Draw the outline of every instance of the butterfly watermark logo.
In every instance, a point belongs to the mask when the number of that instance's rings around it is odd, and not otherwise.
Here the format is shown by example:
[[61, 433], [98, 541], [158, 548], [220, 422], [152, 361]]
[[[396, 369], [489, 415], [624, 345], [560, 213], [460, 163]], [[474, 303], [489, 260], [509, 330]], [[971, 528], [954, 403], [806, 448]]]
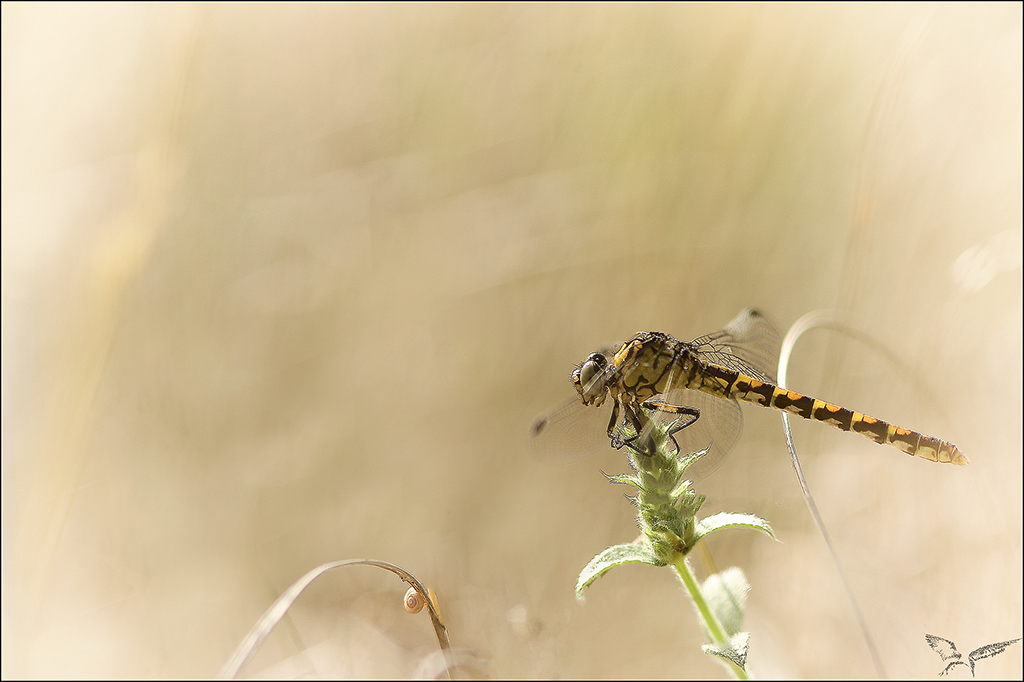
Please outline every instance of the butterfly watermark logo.
[[968, 662], [964, 662], [961, 655], [952, 641], [926, 633], [925, 638], [930, 647], [939, 654], [944, 663], [948, 662], [945, 667], [938, 675], [942, 676], [947, 675], [956, 665], [963, 665], [970, 668], [972, 677], [975, 673], [975, 663], [979, 660], [995, 656], [1005, 651], [1007, 647], [1021, 641], [1020, 638], [1008, 641], [986, 645], [973, 650], [968, 656]]

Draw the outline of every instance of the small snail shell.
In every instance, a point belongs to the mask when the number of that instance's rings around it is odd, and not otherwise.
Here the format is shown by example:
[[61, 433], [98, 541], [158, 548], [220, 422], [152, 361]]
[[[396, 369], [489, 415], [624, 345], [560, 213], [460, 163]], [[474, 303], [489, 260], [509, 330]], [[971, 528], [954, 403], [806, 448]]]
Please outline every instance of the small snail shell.
[[441, 618], [436, 596], [431, 588], [427, 587], [427, 597], [425, 597], [412, 586], [406, 593], [404, 600], [406, 610], [411, 613], [419, 613], [427, 603], [427, 599], [433, 606], [433, 610], [437, 617]]
[[421, 611], [426, 604], [426, 600], [422, 594], [414, 587], [410, 587], [408, 591], [406, 592], [404, 600], [406, 610], [410, 613], [417, 613]]

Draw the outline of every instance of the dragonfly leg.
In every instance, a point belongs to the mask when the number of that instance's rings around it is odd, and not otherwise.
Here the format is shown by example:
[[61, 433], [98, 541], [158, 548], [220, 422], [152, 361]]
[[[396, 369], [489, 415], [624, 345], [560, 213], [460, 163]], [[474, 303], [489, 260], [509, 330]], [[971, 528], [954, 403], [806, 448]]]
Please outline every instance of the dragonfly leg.
[[680, 450], [679, 444], [675, 439], [675, 434], [696, 422], [700, 416], [700, 410], [696, 407], [676, 405], [660, 401], [650, 399], [641, 404], [643, 408], [649, 410], [655, 410], [672, 414], [683, 415], [671, 423], [668, 428], [668, 434], [672, 442], [676, 449], [677, 454]]
[[607, 433], [612, 442], [613, 446], [617, 449], [621, 447], [621, 445], [615, 446], [615, 444], [619, 439], [615, 432], [615, 427], [617, 426], [619, 410], [619, 401], [615, 400], [613, 403], [611, 417], [607, 429]]
[[699, 409], [695, 408], [687, 408], [684, 416], [677, 419], [670, 425], [669, 432], [669, 436], [673, 443], [676, 449], [676, 453], [679, 453], [681, 449], [678, 443], [675, 439], [675, 434], [696, 422], [700, 415]]
[[623, 439], [617, 435], [612, 439], [618, 441], [617, 449], [625, 445], [629, 447], [632, 451], [640, 455], [649, 457], [653, 455], [653, 444], [650, 444], [648, 439], [648, 446], [644, 447], [645, 444], [634, 444], [644, 431], [646, 427], [647, 418], [631, 404], [626, 403], [623, 406], [626, 417], [631, 424], [635, 432], [633, 436]]
[[649, 453], [639, 450], [631, 444], [641, 432], [644, 427], [644, 423], [631, 404], [623, 403], [621, 405], [626, 416], [623, 419], [623, 426], [628, 420], [637, 434], [624, 440], [617, 431], [620, 402], [616, 401], [613, 406], [611, 418], [608, 427], [608, 435], [611, 441], [612, 447], [618, 450], [627, 445], [633, 450], [639, 454], [648, 455]]
[[643, 456], [652, 456], [655, 446], [649, 437], [643, 442], [637, 442], [645, 432], [650, 419], [649, 411], [656, 410], [672, 414], [682, 415], [668, 426], [668, 435], [677, 453], [681, 450], [673, 435], [696, 422], [700, 415], [700, 410], [693, 407], [676, 405], [648, 400], [637, 407], [630, 403], [622, 403], [622, 408], [625, 415], [623, 422], [629, 422], [635, 434], [624, 439], [614, 431], [617, 424], [619, 404], [616, 400], [608, 429], [609, 436], [615, 449], [620, 449], [626, 445], [634, 452]]
[[684, 428], [692, 423], [700, 416], [700, 411], [696, 408], [688, 406], [677, 405], [652, 399], [648, 399], [641, 404], [644, 409], [654, 411], [660, 411], [675, 414], [682, 414], [693, 418], [680, 428]]

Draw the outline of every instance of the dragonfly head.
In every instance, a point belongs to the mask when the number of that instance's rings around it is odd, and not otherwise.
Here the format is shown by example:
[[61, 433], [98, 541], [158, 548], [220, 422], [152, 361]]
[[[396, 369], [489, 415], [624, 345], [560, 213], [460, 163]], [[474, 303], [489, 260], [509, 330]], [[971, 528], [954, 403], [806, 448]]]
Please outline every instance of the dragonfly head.
[[600, 406], [607, 395], [608, 361], [605, 355], [598, 353], [592, 353], [580, 367], [573, 372], [572, 379], [584, 405], [592, 405]]

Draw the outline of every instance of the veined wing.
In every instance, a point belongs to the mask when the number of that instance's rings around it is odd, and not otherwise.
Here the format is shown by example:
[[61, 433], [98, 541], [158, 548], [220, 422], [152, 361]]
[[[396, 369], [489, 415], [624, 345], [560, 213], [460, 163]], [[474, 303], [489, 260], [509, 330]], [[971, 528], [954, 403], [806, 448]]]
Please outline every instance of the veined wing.
[[764, 382], [776, 384], [775, 373], [781, 349], [781, 340], [777, 331], [764, 315], [755, 309], [749, 308], [740, 312], [723, 330], [694, 339], [691, 343], [696, 349], [700, 358], [705, 361], [737, 371]]
[[[679, 446], [679, 456], [710, 448], [709, 453], [687, 468], [686, 477], [695, 482], [700, 481], [718, 468], [735, 446], [743, 427], [742, 409], [737, 401], [719, 398], [703, 392], [686, 389], [671, 389], [660, 397], [667, 403], [695, 408], [700, 411], [700, 418], [674, 434], [675, 443]], [[657, 410], [650, 415], [663, 424], [672, 423], [679, 415]]]
[[[573, 397], [566, 403], [543, 414], [534, 421], [530, 431], [530, 447], [534, 456], [541, 460], [562, 463], [569, 463], [610, 449], [606, 429], [611, 409], [611, 400], [599, 408], [583, 405], [574, 389]], [[621, 343], [600, 348], [596, 351], [610, 359], [622, 347]], [[615, 368], [609, 367], [609, 373]]]

